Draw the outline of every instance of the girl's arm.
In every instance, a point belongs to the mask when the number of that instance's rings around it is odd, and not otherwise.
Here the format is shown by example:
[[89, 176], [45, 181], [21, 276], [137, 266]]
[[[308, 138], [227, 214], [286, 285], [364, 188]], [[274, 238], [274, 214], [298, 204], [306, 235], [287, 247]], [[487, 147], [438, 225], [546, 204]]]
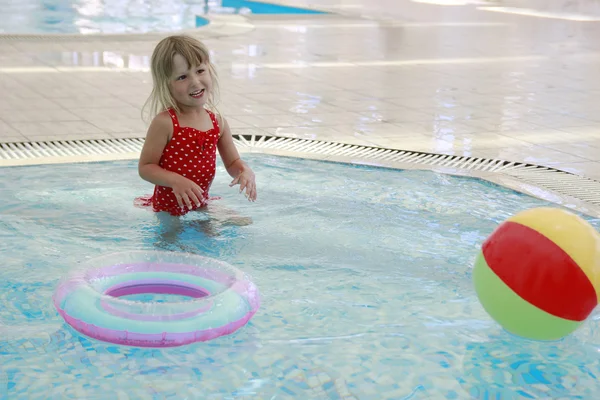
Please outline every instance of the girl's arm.
[[218, 145], [218, 150], [228, 173], [233, 179], [230, 185], [230, 187], [240, 183], [240, 194], [245, 188], [247, 198], [251, 201], [255, 201], [257, 196], [255, 176], [252, 170], [241, 158], [234, 144], [230, 128], [228, 123], [224, 118], [222, 125], [223, 125], [221, 137], [219, 138]]
[[178, 174], [166, 170], [160, 167], [159, 164], [162, 153], [168, 143], [173, 131], [173, 127], [170, 117], [163, 112], [154, 118], [149, 126], [138, 164], [138, 171], [141, 178], [156, 185], [168, 187], [173, 187], [173, 181], [177, 179]]

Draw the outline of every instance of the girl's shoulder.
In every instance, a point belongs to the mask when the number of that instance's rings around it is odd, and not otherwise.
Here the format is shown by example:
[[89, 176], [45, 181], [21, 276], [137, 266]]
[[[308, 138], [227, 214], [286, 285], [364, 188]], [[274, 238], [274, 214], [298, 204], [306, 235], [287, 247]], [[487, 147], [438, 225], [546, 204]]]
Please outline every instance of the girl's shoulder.
[[166, 136], [169, 141], [171, 139], [174, 131], [174, 125], [171, 113], [167, 110], [156, 115], [152, 120], [148, 129], [148, 133], [152, 133], [156, 136]]
[[161, 112], [157, 114], [153, 119], [163, 123], [169, 122], [170, 123], [174, 117], [175, 119], [176, 117], [175, 113], [173, 110], [169, 109]]

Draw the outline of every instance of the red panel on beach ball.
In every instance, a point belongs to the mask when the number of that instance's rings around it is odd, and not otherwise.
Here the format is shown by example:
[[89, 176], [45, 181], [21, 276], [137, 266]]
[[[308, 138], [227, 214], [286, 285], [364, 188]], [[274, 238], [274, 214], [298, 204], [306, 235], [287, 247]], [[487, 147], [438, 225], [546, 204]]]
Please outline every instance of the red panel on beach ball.
[[486, 262], [496, 275], [517, 294], [531, 304], [555, 316], [574, 321], [582, 321], [586, 319], [597, 304], [597, 296], [594, 288], [585, 274], [568, 254], [553, 242], [535, 230], [515, 222], [505, 222], [484, 242], [482, 249]]

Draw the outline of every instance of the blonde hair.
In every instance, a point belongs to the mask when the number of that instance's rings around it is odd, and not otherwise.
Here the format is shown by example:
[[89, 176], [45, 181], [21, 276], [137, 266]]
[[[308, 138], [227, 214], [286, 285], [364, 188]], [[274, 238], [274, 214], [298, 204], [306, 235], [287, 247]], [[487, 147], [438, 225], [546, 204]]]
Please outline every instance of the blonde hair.
[[176, 54], [180, 54], [186, 61], [189, 66], [197, 66], [205, 63], [212, 80], [212, 89], [208, 94], [206, 106], [220, 118], [217, 108], [219, 93], [218, 77], [214, 66], [211, 61], [209, 51], [205, 45], [197, 39], [184, 35], [174, 35], [162, 39], [155, 48], [151, 57], [151, 73], [153, 81], [153, 88], [149, 97], [142, 108], [142, 117], [145, 122], [149, 122], [157, 115], [170, 108], [180, 113], [179, 108], [169, 89], [169, 82], [172, 78], [174, 66], [173, 58]]

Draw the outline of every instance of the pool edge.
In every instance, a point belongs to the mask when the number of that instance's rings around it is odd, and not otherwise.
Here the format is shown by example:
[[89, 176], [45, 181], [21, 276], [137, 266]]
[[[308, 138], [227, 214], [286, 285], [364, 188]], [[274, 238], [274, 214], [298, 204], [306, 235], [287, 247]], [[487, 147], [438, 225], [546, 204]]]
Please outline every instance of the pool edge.
[[[316, 161], [320, 161], [373, 167], [378, 168], [398, 170], [412, 170], [429, 171], [442, 174], [483, 180], [515, 191], [542, 200], [580, 212], [591, 217], [600, 218], [600, 206], [572, 195], [557, 191], [539, 184], [539, 176], [532, 176], [537, 182], [529, 181], [526, 176], [513, 176], [500, 172], [489, 172], [473, 170], [462, 168], [452, 168], [406, 162], [379, 163], [357, 157], [323, 157], [307, 155], [296, 155], [283, 151], [261, 151], [251, 150], [244, 153], [256, 153], [273, 155], [283, 157], [311, 159]], [[582, 176], [559, 170], [555, 170], [548, 173], [566, 174], [584, 180], [595, 182], [600, 190], [600, 182]], [[524, 163], [478, 158], [483, 161], [495, 161], [518, 165]], [[427, 155], [444, 157], [448, 155], [431, 153], [422, 153]], [[553, 170], [547, 167], [534, 166], [543, 169]], [[600, 204], [600, 196], [597, 198]]]
[[[266, 135], [254, 135], [234, 134], [234, 141], [240, 153], [247, 154], [253, 153], [375, 167], [400, 170], [425, 170], [446, 174], [480, 179], [556, 204], [573, 209], [590, 216], [600, 217], [600, 181], [553, 168], [527, 163], [477, 157], [471, 157], [360, 145], [339, 142]], [[134, 160], [138, 158], [144, 141], [142, 137], [122, 139], [101, 139], [0, 143], [0, 168], [40, 165]]]

